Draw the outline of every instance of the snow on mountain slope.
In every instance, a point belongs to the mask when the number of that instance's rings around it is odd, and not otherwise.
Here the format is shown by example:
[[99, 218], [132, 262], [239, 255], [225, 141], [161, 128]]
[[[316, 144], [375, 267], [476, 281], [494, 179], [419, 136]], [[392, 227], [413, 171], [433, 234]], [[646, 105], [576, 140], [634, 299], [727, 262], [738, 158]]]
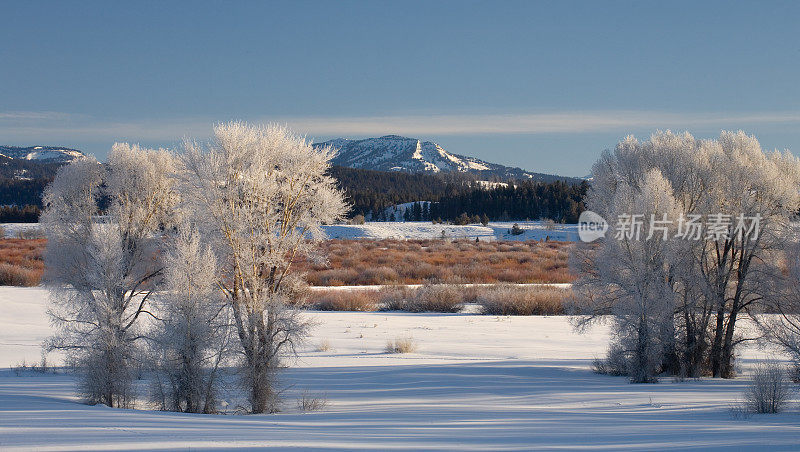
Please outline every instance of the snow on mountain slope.
[[43, 162], [54, 163], [68, 162], [78, 158], [82, 158], [86, 156], [80, 151], [63, 147], [49, 146], [34, 146], [28, 147], [6, 146], [0, 146], [0, 155], [4, 156], [11, 159], [43, 161]]
[[315, 147], [331, 146], [339, 151], [332, 163], [342, 166], [383, 171], [400, 171], [414, 173], [446, 173], [451, 172], [470, 173], [507, 178], [523, 178], [542, 179], [545, 175], [483, 161], [476, 158], [450, 153], [434, 142], [393, 135], [381, 136], [383, 137], [357, 140], [341, 138], [314, 144]]

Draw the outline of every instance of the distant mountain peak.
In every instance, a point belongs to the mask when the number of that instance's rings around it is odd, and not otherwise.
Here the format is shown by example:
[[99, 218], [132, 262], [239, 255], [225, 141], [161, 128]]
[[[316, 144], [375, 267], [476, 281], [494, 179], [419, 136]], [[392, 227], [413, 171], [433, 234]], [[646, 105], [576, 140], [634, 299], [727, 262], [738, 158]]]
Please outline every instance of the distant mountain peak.
[[397, 171], [413, 173], [449, 173], [453, 172], [478, 174], [484, 177], [494, 176], [506, 179], [556, 179], [560, 177], [530, 172], [521, 169], [488, 162], [476, 158], [448, 152], [436, 143], [397, 135], [387, 135], [376, 138], [356, 139], [339, 138], [314, 144], [315, 148], [329, 146], [337, 150], [337, 154], [332, 161], [334, 165], [383, 171]]
[[8, 146], [0, 145], [0, 155], [9, 159], [18, 160], [39, 161], [45, 163], [66, 163], [79, 158], [83, 158], [86, 156], [79, 150], [55, 146], [32, 146], [28, 147]]

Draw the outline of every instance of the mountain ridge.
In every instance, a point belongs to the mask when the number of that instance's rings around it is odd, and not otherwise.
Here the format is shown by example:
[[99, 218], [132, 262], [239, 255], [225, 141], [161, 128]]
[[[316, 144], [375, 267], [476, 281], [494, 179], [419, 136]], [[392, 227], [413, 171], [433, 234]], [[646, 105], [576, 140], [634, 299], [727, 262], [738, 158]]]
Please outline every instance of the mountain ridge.
[[459, 173], [474, 174], [482, 178], [525, 179], [546, 181], [575, 179], [575, 178], [528, 171], [523, 169], [489, 162], [473, 157], [448, 152], [435, 142], [394, 135], [360, 139], [337, 138], [312, 145], [315, 147], [333, 147], [337, 152], [331, 164], [347, 167], [383, 171], [432, 174], [441, 173]]
[[78, 158], [84, 158], [85, 154], [78, 150], [59, 146], [33, 146], [25, 147], [4, 145], [0, 145], [0, 156], [14, 160], [39, 161], [49, 163], [66, 163]]

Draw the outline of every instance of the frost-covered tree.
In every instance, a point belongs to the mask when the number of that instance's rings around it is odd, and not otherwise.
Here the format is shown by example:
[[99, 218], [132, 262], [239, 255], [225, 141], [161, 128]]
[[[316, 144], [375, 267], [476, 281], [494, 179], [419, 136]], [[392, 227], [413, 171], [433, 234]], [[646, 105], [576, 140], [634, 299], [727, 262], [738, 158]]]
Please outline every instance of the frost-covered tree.
[[722, 133], [710, 160], [710, 168], [724, 168], [710, 187], [710, 203], [703, 207], [708, 211], [716, 211], [734, 216], [742, 213], [760, 218], [757, 236], [737, 234], [735, 220], [728, 228], [728, 238], [707, 241], [698, 258], [702, 285], [710, 290], [716, 308], [711, 349], [711, 371], [713, 375], [728, 378], [734, 375], [733, 361], [735, 345], [743, 339], [736, 336], [735, 327], [739, 315], [746, 312], [769, 296], [772, 284], [779, 273], [776, 263], [787, 242], [791, 218], [800, 206], [800, 162], [788, 153], [764, 153], [756, 138], [740, 133]]
[[784, 259], [786, 271], [775, 285], [772, 294], [768, 299], [770, 310], [778, 315], [757, 316], [756, 319], [766, 339], [782, 348], [791, 358], [794, 364], [793, 375], [794, 380], [800, 380], [800, 243], [796, 235], [787, 247]]
[[308, 327], [288, 303], [294, 295], [292, 263], [299, 256], [310, 253], [324, 236], [321, 225], [339, 220], [346, 211], [342, 193], [336, 189], [334, 180], [326, 174], [333, 152], [331, 148], [315, 149], [304, 139], [279, 126], [256, 126], [235, 122], [215, 125], [213, 141], [205, 145], [186, 141], [182, 161], [182, 193], [194, 213], [204, 239], [211, 243], [219, 258], [218, 284], [230, 304], [243, 356], [243, 369], [252, 411], [258, 414], [276, 409], [275, 378], [283, 357], [305, 334]]
[[148, 312], [148, 298], [159, 281], [162, 269], [157, 252], [160, 230], [169, 222], [175, 200], [171, 175], [174, 159], [165, 151], [157, 151], [124, 144], [114, 144], [105, 166], [90, 158], [75, 161], [61, 168], [45, 193], [42, 220], [48, 240], [45, 256], [45, 280], [51, 289], [51, 318], [58, 331], [48, 342], [48, 348], [66, 350], [81, 374], [79, 390], [89, 403], [101, 403], [111, 406], [128, 406], [133, 400], [131, 386], [135, 344], [141, 337], [140, 319]]
[[[671, 187], [669, 194], [675, 201], [677, 229], [670, 239], [673, 252], [669, 253], [664, 275], [670, 286], [674, 303], [675, 353], [684, 372], [695, 377], [706, 371], [715, 376], [732, 377], [735, 345], [743, 339], [736, 336], [736, 323], [740, 315], [762, 301], [776, 275], [775, 256], [783, 247], [790, 217], [799, 206], [800, 164], [790, 153], [764, 152], [756, 139], [741, 132], [722, 132], [718, 140], [697, 140], [688, 133], [657, 132], [645, 143], [629, 137], [619, 143], [613, 152], [606, 152], [593, 167], [593, 182], [586, 199], [587, 207], [614, 222], [617, 218], [611, 202], [622, 189], [639, 193], [650, 170], [657, 169]], [[615, 246], [608, 238], [600, 244], [596, 253], [589, 249], [580, 250], [577, 259], [589, 281], [594, 277], [593, 265], [606, 248]], [[594, 298], [599, 306], [610, 302], [607, 290], [594, 286], [585, 296]], [[742, 230], [739, 215], [759, 219], [757, 234]], [[690, 225], [693, 221], [703, 227], [698, 231]]]
[[611, 349], [620, 356], [613, 358], [626, 368], [621, 370], [635, 383], [657, 382], [657, 376], [665, 367], [674, 336], [672, 325], [674, 298], [670, 277], [671, 242], [664, 238], [674, 234], [674, 227], [665, 224], [657, 233], [638, 227], [642, 219], [652, 217], [661, 220], [675, 215], [676, 210], [670, 184], [657, 169], [650, 169], [635, 188], [622, 181], [613, 194], [604, 213], [609, 216], [642, 215], [630, 218], [629, 227], [612, 232], [618, 237], [606, 240], [590, 261], [584, 261], [583, 278], [578, 281], [576, 289], [579, 293], [602, 294], [585, 306], [584, 312], [592, 315], [585, 320], [591, 320], [597, 315], [611, 314], [614, 319], [615, 342]]
[[163, 290], [152, 299], [158, 320], [153, 335], [153, 356], [156, 378], [154, 384], [154, 398], [165, 410], [199, 413], [213, 413], [217, 411], [217, 396], [219, 384], [218, 370], [226, 357], [231, 337], [231, 322], [228, 309], [221, 294], [216, 287], [217, 258], [208, 246], [202, 245], [197, 232], [183, 226], [176, 236], [167, 244], [164, 262]]

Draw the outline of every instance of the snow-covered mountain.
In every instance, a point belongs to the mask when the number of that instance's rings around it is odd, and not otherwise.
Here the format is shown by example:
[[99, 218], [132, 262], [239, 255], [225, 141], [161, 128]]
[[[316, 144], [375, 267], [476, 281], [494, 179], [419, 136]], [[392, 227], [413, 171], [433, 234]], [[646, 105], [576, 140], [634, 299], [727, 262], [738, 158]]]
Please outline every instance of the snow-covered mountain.
[[495, 176], [503, 178], [521, 178], [542, 179], [559, 178], [553, 176], [530, 172], [521, 169], [487, 162], [476, 158], [450, 153], [434, 142], [393, 135], [381, 136], [383, 137], [357, 140], [341, 138], [314, 144], [315, 147], [331, 146], [339, 151], [332, 162], [334, 165], [383, 171], [398, 171], [414, 173], [443, 173], [454, 172], [478, 174], [482, 176]]
[[36, 146], [28, 147], [6, 146], [0, 145], [0, 156], [12, 159], [18, 160], [39, 161], [49, 163], [66, 163], [78, 158], [82, 158], [86, 156], [80, 151], [63, 147], [49, 146]]

